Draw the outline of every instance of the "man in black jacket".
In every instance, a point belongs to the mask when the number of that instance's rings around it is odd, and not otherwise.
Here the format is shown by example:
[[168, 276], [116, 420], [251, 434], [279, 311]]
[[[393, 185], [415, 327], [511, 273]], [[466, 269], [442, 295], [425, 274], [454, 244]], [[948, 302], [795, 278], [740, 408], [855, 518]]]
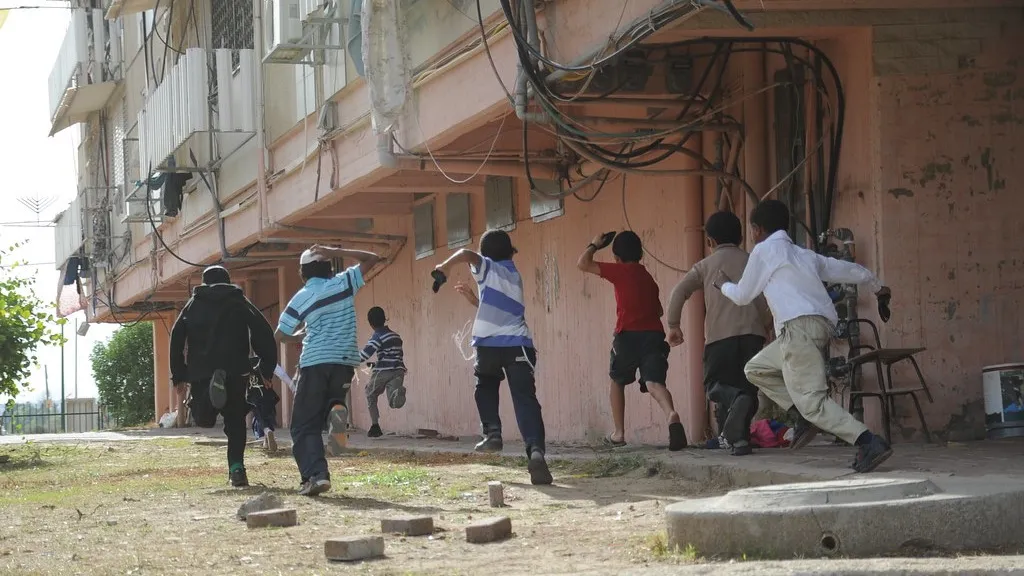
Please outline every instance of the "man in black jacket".
[[227, 451], [230, 483], [236, 487], [248, 486], [244, 463], [244, 450], [247, 436], [245, 418], [249, 408], [246, 401], [246, 392], [252, 367], [250, 356], [250, 348], [260, 360], [258, 370], [265, 385], [269, 387], [279, 357], [273, 329], [261, 313], [245, 296], [241, 288], [232, 284], [227, 270], [220, 266], [212, 266], [203, 271], [202, 285], [196, 287], [192, 297], [182, 310], [173, 327], [170, 339], [170, 362], [173, 383], [177, 387], [190, 384], [191, 392], [189, 404], [196, 425], [205, 428], [214, 427], [218, 413], [223, 416], [225, 433], [228, 439]]

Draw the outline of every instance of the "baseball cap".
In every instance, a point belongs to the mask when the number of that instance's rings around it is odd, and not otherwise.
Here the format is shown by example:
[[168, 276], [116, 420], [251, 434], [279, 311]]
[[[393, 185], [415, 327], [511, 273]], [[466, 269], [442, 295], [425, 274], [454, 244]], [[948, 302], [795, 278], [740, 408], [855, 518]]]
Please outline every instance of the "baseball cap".
[[305, 250], [300, 257], [300, 265], [304, 265], [309, 264], [315, 262], [323, 261], [327, 261], [328, 259], [320, 254], [316, 253], [311, 248]]

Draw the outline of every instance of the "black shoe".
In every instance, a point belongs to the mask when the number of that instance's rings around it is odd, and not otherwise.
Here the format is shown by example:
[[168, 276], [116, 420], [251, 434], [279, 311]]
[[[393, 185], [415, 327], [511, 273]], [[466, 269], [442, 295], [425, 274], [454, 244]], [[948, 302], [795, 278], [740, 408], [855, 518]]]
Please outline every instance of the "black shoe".
[[248, 487], [249, 485], [245, 468], [237, 468], [229, 473], [230, 484], [234, 487]]
[[687, 447], [687, 441], [684, 427], [681, 423], [677, 422], [669, 424], [669, 451], [679, 451]]
[[857, 473], [867, 473], [873, 471], [881, 464], [887, 460], [893, 453], [891, 446], [881, 437], [873, 435], [869, 442], [858, 447], [858, 452], [852, 467]]
[[819, 434], [819, 429], [806, 420], [795, 408], [791, 408], [790, 414], [795, 414], [796, 420], [796, 424], [793, 429], [793, 436], [789, 448], [791, 450], [798, 450], [804, 447], [812, 441]]
[[402, 386], [390, 393], [388, 399], [390, 408], [395, 409], [401, 409], [406, 404], [406, 388]]
[[744, 456], [749, 455], [753, 453], [752, 448], [748, 442], [742, 441], [742, 443], [738, 442], [732, 446], [731, 453], [734, 456]]
[[377, 438], [383, 436], [383, 432], [378, 424], [373, 424], [367, 432], [367, 437], [372, 438]]
[[475, 451], [483, 453], [497, 453], [503, 451], [503, 441], [500, 435], [492, 435], [485, 436], [485, 438], [475, 445]]
[[553, 479], [543, 453], [538, 450], [533, 452], [530, 457], [528, 463], [528, 469], [530, 476], [532, 485], [552, 485]]
[[226, 372], [221, 369], [216, 369], [212, 375], [209, 386], [209, 393], [212, 406], [217, 410], [222, 410], [225, 406], [227, 401], [226, 382]]

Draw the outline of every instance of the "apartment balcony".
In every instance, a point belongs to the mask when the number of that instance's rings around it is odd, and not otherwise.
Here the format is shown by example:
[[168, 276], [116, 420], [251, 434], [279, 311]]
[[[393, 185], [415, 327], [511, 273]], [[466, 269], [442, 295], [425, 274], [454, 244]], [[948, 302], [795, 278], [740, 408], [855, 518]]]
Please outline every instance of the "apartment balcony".
[[121, 47], [117, 26], [108, 25], [102, 9], [81, 9], [72, 11], [71, 20], [49, 78], [49, 97], [51, 124], [51, 136], [70, 126], [87, 120], [91, 114], [98, 112], [104, 107], [117, 86], [121, 71]]
[[[254, 84], [255, 67], [253, 50], [241, 50], [189, 48], [168, 73], [164, 81], [150, 93], [138, 115], [138, 148], [139, 174], [146, 178], [157, 172], [208, 172], [216, 169], [223, 160], [238, 150], [255, 135]], [[237, 52], [238, 68], [232, 66], [233, 54]], [[126, 200], [134, 199], [138, 194], [131, 193]]]

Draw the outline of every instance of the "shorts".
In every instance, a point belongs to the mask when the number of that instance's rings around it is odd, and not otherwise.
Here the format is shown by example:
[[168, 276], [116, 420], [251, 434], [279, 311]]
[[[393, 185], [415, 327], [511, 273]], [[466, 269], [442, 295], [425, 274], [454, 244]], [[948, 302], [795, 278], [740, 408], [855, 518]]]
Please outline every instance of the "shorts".
[[615, 383], [625, 386], [637, 381], [637, 374], [639, 370], [639, 380], [641, 391], [646, 392], [646, 383], [666, 384], [670, 347], [662, 331], [641, 331], [635, 332], [625, 331], [614, 335], [611, 352], [609, 375]]

